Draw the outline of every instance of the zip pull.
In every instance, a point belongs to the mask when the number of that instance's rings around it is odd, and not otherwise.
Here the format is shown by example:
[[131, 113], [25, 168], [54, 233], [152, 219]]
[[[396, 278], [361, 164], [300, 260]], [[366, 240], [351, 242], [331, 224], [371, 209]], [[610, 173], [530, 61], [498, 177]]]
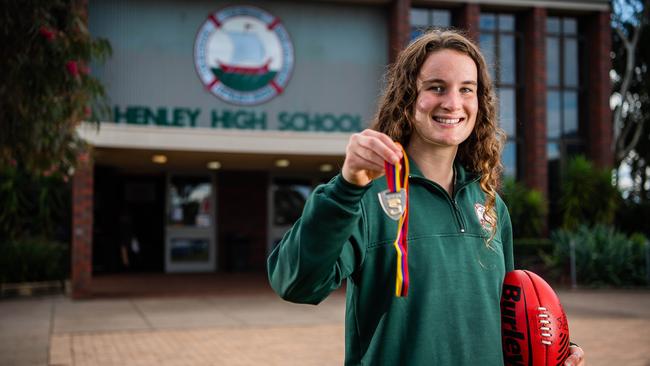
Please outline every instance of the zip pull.
[[456, 212], [457, 218], [458, 216], [458, 220], [460, 227], [460, 231], [461, 233], [465, 233], [465, 229], [462, 221], [460, 217], [461, 215], [459, 207], [455, 198], [454, 197], [453, 202], [454, 208]]

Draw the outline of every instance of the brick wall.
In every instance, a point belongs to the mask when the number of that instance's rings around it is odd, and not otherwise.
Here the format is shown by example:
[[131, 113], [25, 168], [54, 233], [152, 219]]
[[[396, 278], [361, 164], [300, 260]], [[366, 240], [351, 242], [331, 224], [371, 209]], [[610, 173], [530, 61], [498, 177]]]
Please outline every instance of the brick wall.
[[72, 235], [71, 272], [72, 292], [71, 296], [76, 299], [90, 296], [90, 289], [92, 277], [92, 248], [93, 226], [93, 164], [90, 152], [84, 152], [78, 156], [79, 163], [73, 178], [72, 197]]
[[394, 62], [400, 51], [408, 44], [410, 36], [410, 16], [411, 0], [395, 0], [390, 4], [389, 19], [389, 62]]
[[523, 164], [520, 164], [523, 180], [528, 187], [538, 190], [546, 196], [548, 195], [548, 171], [546, 153], [546, 77], [545, 62], [546, 58], [545, 35], [546, 10], [541, 8], [532, 8], [524, 17], [524, 26], [523, 59], [521, 64], [525, 69], [523, 81], [524, 88], [523, 97], [523, 109], [518, 116], [520, 131], [523, 127], [523, 137], [522, 154]]
[[612, 137], [612, 113], [609, 107], [609, 99], [612, 87], [609, 75], [611, 64], [610, 53], [612, 45], [610, 25], [610, 12], [599, 12], [587, 17], [587, 34], [586, 45], [588, 62], [583, 63], [588, 66], [587, 75], [587, 116], [586, 120], [587, 136], [587, 153], [589, 158], [594, 161], [597, 166], [604, 167], [609, 167], [613, 166]]
[[465, 3], [461, 8], [458, 13], [458, 25], [461, 29], [465, 31], [467, 36], [478, 44], [479, 36], [480, 8], [479, 4], [471, 3]]

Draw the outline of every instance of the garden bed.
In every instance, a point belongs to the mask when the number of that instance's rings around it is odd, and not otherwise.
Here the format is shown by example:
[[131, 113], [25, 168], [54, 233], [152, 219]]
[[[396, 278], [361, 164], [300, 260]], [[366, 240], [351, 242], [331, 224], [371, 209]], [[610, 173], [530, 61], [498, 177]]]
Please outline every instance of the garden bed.
[[13, 297], [25, 297], [43, 295], [61, 294], [65, 292], [66, 286], [66, 281], [40, 281], [36, 282], [8, 283], [0, 283], [0, 298]]

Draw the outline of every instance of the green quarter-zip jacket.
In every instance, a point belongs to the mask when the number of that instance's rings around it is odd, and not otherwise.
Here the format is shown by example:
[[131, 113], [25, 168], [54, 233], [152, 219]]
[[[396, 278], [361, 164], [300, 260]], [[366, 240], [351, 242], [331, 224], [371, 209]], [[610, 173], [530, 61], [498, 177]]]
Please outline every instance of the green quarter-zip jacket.
[[284, 299], [292, 302], [318, 304], [346, 280], [345, 365], [456, 365], [478, 366], [503, 365], [500, 320], [500, 295], [505, 272], [513, 270], [512, 233], [509, 215], [501, 198], [497, 197], [497, 228], [495, 237], [487, 244], [489, 234], [479, 220], [485, 200], [476, 175], [468, 173], [456, 162], [454, 192], [451, 196], [440, 186], [424, 177], [415, 164], [411, 164], [409, 187], [408, 261], [410, 282], [408, 297], [395, 298], [396, 254], [393, 246], [398, 225], [384, 213], [376, 195], [387, 188], [385, 179], [380, 179], [362, 188], [347, 182], [339, 175], [329, 183], [316, 188], [306, 203], [302, 216], [268, 257], [268, 273], [271, 286]]

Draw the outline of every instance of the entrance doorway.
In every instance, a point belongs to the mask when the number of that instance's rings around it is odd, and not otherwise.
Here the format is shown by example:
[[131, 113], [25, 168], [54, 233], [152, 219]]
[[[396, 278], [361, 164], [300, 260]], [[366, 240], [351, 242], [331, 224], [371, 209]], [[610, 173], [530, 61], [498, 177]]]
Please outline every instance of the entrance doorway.
[[148, 272], [162, 272], [164, 267], [163, 252], [165, 175], [161, 173], [143, 173], [127, 172], [112, 166], [99, 165], [95, 166], [94, 188], [93, 273]]

